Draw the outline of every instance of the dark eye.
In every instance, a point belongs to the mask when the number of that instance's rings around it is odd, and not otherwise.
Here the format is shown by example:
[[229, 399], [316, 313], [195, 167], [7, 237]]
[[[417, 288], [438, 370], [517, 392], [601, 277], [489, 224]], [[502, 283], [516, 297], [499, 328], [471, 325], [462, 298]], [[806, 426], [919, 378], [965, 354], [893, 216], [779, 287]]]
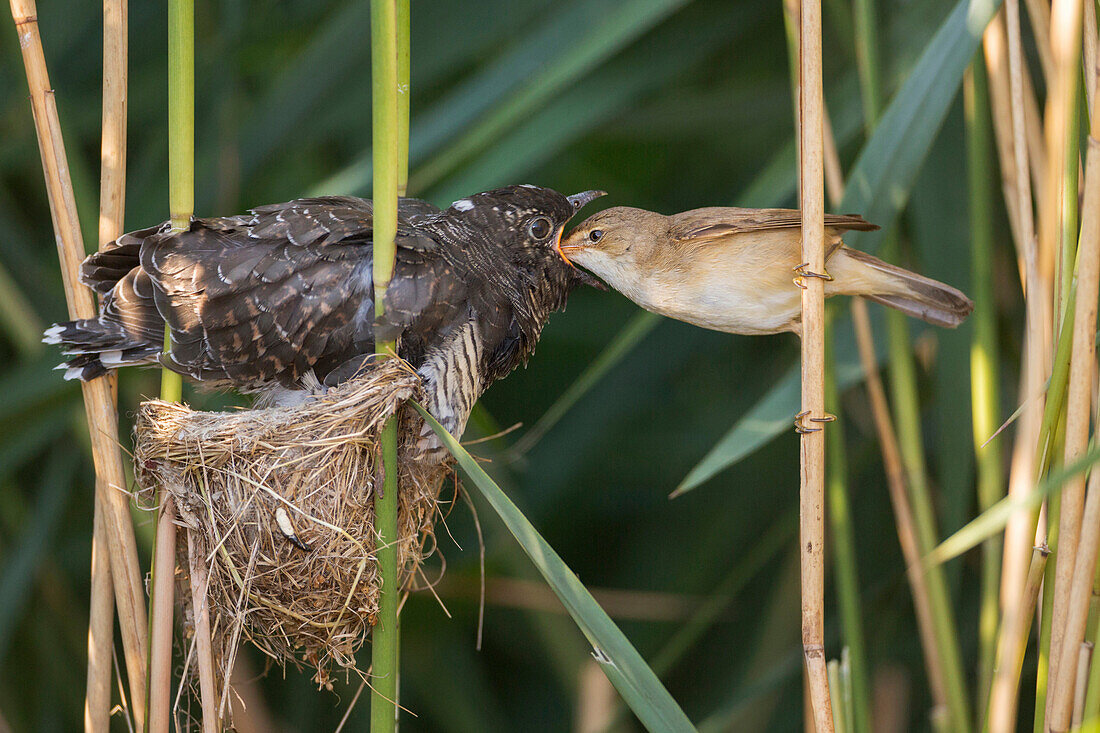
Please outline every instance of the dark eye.
[[550, 236], [553, 228], [549, 219], [545, 217], [537, 217], [528, 224], [527, 231], [529, 235], [536, 240], [543, 240]]
[[600, 241], [605, 233], [601, 230], [597, 229], [591, 231], [588, 236], [591, 242], [595, 243]]

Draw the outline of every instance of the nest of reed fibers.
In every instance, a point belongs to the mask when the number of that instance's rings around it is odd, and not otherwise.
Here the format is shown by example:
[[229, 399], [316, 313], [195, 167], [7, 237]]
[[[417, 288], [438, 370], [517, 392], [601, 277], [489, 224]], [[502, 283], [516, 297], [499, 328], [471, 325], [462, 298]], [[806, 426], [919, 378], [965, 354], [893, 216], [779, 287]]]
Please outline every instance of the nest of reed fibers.
[[[209, 573], [208, 596], [213, 646], [222, 680], [229, 680], [238, 642], [243, 635], [280, 666], [304, 664], [316, 670], [316, 683], [327, 686], [334, 666], [355, 671], [355, 655], [376, 619], [381, 581], [376, 564], [373, 497], [380, 466], [380, 432], [390, 415], [399, 417], [399, 534], [397, 549], [402, 586], [408, 584], [430, 541], [440, 487], [452, 464], [418, 455], [416, 443], [423, 421], [406, 401], [419, 395], [419, 377], [399, 360], [389, 358], [368, 372], [300, 405], [222, 413], [196, 412], [183, 405], [154, 400], [142, 403], [136, 422], [135, 463], [138, 484], [143, 491], [162, 489], [174, 498], [182, 527], [179, 558], [187, 558], [187, 534], [198, 547]], [[191, 594], [184, 591], [186, 625], [192, 629]], [[290, 540], [279, 527], [289, 520], [296, 538]]]

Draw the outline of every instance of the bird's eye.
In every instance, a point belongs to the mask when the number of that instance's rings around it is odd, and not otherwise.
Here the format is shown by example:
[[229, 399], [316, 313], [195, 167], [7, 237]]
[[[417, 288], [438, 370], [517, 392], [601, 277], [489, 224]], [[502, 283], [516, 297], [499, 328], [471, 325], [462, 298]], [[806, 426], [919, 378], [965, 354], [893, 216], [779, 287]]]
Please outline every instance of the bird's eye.
[[526, 229], [528, 233], [534, 240], [543, 240], [550, 236], [553, 229], [552, 224], [548, 218], [544, 217], [538, 217], [531, 221]]
[[599, 242], [602, 238], [604, 234], [603, 230], [595, 229], [590, 232], [588, 236], [591, 242], [595, 243]]

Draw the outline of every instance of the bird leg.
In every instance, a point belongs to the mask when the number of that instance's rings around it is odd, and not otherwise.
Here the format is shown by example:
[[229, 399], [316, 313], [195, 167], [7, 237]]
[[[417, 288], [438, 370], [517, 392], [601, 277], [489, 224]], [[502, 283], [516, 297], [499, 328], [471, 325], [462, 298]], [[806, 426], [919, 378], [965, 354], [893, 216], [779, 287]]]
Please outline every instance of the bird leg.
[[834, 279], [827, 271], [824, 273], [818, 273], [807, 270], [809, 263], [805, 262], [792, 269], [797, 274], [793, 280], [794, 284], [801, 289], [806, 289], [806, 285], [804, 279], [808, 277], [815, 277], [827, 281], [831, 281]]
[[837, 419], [835, 415], [827, 413], [820, 417], [810, 417], [810, 410], [805, 410], [796, 415], [794, 421], [796, 434], [806, 434], [820, 431], [822, 427], [813, 427], [806, 424], [808, 422], [822, 424], [832, 422]]

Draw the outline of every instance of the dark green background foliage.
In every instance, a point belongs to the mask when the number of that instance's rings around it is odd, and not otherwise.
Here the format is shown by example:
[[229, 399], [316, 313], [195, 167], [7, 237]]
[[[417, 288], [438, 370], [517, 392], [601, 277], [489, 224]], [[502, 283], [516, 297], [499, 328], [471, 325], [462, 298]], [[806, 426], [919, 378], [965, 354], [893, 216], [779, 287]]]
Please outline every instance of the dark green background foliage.
[[[501, 184], [531, 182], [570, 193], [595, 187], [611, 192], [602, 202], [672, 211], [704, 205], [791, 205], [794, 193], [793, 120], [781, 7], [779, 1], [489, 0], [473, 3], [417, 2], [413, 7], [411, 193], [439, 203]], [[491, 472], [589, 587], [663, 593], [690, 609], [763, 548], [770, 548], [718, 620], [662, 677], [692, 719], [715, 730], [793, 730], [802, 720], [797, 570], [798, 453], [793, 429], [681, 499], [666, 496], [742, 414], [761, 398], [798, 357], [795, 337], [732, 337], [664, 321], [519, 461], [507, 449], [526, 428], [472, 450], [492, 459]], [[66, 313], [16, 34], [8, 25], [0, 41], [0, 362], [0, 711], [15, 730], [74, 730], [82, 715], [93, 476], [78, 388], [50, 370], [59, 354], [25, 338]], [[197, 11], [197, 214], [213, 216], [317, 192], [369, 194], [370, 93], [367, 2], [199, 1]], [[502, 595], [502, 579], [541, 583], [495, 517], [481, 504], [489, 593], [482, 651], [476, 651], [478, 551], [471, 513], [460, 500], [438, 533], [447, 571], [438, 591], [452, 618], [427, 591], [412, 595], [404, 611], [401, 663], [405, 731], [567, 730], [571, 727], [589, 647], [557, 603], [523, 590]], [[929, 701], [912, 607], [865, 396], [855, 388], [844, 395], [841, 427], [847, 440], [864, 616], [873, 677], [900, 672], [911, 681], [910, 713], [914, 728], [925, 728]], [[549, 323], [532, 363], [487, 392], [467, 439], [521, 422], [532, 426], [637, 311], [621, 296], [584, 289]], [[88, 246], [95, 245], [100, 111], [100, 18], [98, 4], [42, 1], [39, 16]], [[914, 323], [931, 474], [937, 491], [941, 537], [974, 513], [967, 354], [969, 329], [933, 333]], [[166, 17], [160, 3], [131, 3], [128, 230], [167, 218]], [[957, 100], [912, 192], [899, 227], [909, 264], [967, 290], [970, 282], [961, 101]], [[849, 9], [839, 0], [826, 3], [825, 90], [845, 167], [850, 167], [863, 141]], [[944, 0], [883, 3], [880, 30], [888, 99], [952, 7]], [[285, 730], [332, 730], [354, 692], [354, 685], [318, 693], [305, 674], [274, 672], [259, 682], [271, 712]], [[634, 597], [609, 609], [646, 658], [651, 658], [687, 617], [652, 618], [658, 605]], [[967, 668], [975, 657], [976, 569], [962, 560], [949, 568]], [[140, 396], [157, 393], [157, 372], [130, 370], [120, 380], [124, 431]], [[998, 239], [1002, 313], [1019, 313], [1009, 244]], [[827, 591], [827, 655], [840, 655], [832, 588]], [[187, 391], [192, 404], [211, 407], [231, 398]], [[139, 516], [139, 542], [147, 556], [151, 533], [148, 516]], [[1006, 384], [1015, 385], [1015, 356], [1003, 363]], [[1005, 353], [1019, 353], [1015, 333], [1005, 330]], [[361, 730], [368, 710], [362, 701], [352, 718]], [[438, 556], [426, 572], [438, 576]]]

